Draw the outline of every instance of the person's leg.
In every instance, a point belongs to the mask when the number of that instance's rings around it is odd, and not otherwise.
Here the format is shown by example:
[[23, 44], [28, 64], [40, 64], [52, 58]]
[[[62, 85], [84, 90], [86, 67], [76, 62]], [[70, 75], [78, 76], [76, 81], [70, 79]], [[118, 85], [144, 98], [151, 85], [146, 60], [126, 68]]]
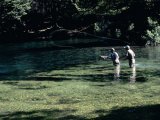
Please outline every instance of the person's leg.
[[135, 59], [132, 59], [132, 67], [135, 67]]
[[130, 61], [129, 59], [129, 67], [132, 68], [135, 66], [135, 59], [131, 59]]
[[132, 68], [132, 73], [129, 79], [131, 83], [134, 83], [136, 80], [136, 66], [134, 64]]
[[120, 74], [120, 64], [117, 64], [115, 67], [114, 76], [114, 80], [119, 80]]
[[132, 68], [132, 60], [129, 60], [129, 67]]

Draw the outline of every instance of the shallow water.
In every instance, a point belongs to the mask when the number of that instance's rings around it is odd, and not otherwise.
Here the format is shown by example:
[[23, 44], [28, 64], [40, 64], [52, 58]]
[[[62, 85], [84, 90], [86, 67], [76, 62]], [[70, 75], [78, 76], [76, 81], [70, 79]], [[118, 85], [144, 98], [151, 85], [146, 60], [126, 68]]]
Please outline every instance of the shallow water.
[[[65, 70], [66, 68], [75, 66], [80, 65], [83, 69], [83, 66], [85, 66], [89, 64], [93, 64], [104, 65], [106, 68], [112, 64], [110, 60], [104, 61], [99, 58], [99, 55], [105, 55], [109, 53], [107, 49], [103, 47], [81, 48], [68, 49], [60, 50], [35, 50], [37, 49], [31, 50], [27, 49], [29, 45], [21, 44], [18, 45], [14, 44], [8, 44], [4, 45], [0, 45], [0, 80], [4, 80], [11, 79], [9, 80], [27, 79], [30, 74], [36, 73], [60, 69]], [[160, 70], [160, 47], [150, 47], [144, 48], [136, 47], [132, 47], [136, 54], [136, 69], [135, 71], [137, 76], [138, 72], [137, 71], [142, 69], [145, 70], [150, 70], [154, 73]], [[128, 68], [128, 61], [123, 59], [119, 59], [121, 60], [121, 68], [120, 66], [121, 71], [126, 68]], [[121, 57], [125, 55], [126, 51], [121, 47], [116, 47], [117, 51]], [[35, 44], [31, 45], [34, 49]], [[122, 71], [122, 76], [124, 76]], [[158, 75], [160, 74], [155, 74]]]

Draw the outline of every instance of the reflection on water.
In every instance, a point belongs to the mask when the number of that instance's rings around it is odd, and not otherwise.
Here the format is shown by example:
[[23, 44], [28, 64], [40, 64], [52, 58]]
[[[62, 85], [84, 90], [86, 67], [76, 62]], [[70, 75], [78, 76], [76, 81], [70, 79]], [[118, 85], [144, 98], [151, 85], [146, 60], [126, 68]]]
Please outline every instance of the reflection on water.
[[[128, 68], [131, 70], [127, 73], [129, 73], [129, 80], [131, 83], [135, 83], [136, 81], [136, 67], [135, 64], [132, 68]], [[114, 73], [113, 71], [114, 75], [114, 80], [120, 80], [120, 65], [118, 65], [114, 67]]]
[[114, 80], [119, 80], [120, 76], [120, 64], [116, 66], [115, 65], [114, 74]]
[[[16, 45], [14, 45], [13, 50], [11, 43], [8, 47], [7, 43], [6, 45], [0, 46], [0, 79], [27, 79], [27, 76], [34, 73], [39, 72], [43, 72], [51, 70], [62, 69], [66, 69], [67, 67], [79, 65], [83, 66], [83, 65], [91, 63], [94, 64], [100, 64], [99, 55], [106, 54], [108, 51], [104, 48], [98, 48], [94, 47], [90, 48], [73, 49], [59, 50], [51, 50], [29, 51], [21, 52], [21, 49], [26, 49], [26, 46], [22, 44]], [[160, 66], [160, 47], [156, 47], [154, 48], [133, 48], [136, 54], [136, 68], [132, 68], [132, 72], [130, 77], [130, 81], [135, 81], [136, 75], [136, 69], [141, 68], [148, 69], [153, 68], [159, 70]], [[120, 76], [120, 71], [121, 71], [127, 66], [128, 68], [128, 64], [127, 61], [121, 60], [121, 66], [119, 66], [115, 67], [114, 74], [114, 79], [118, 79], [122, 76]], [[126, 53], [124, 49], [120, 47], [116, 49], [120, 56], [121, 56], [125, 53]], [[107, 64], [106, 66], [106, 70], [107, 68], [109, 64]], [[19, 49], [18, 51], [17, 53], [17, 49]]]
[[130, 82], [133, 83], [136, 81], [136, 66], [135, 65], [130, 69], [132, 69], [131, 74], [129, 78]]

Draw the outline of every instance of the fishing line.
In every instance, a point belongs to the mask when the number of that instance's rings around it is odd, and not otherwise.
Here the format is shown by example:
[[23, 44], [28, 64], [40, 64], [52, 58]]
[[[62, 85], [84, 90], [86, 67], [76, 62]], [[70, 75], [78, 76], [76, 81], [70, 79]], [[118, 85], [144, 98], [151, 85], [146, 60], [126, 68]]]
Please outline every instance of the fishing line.
[[[126, 41], [122, 41], [121, 39], [106, 37], [103, 37], [95, 35], [90, 33], [85, 32], [81, 32], [85, 29], [81, 30], [74, 30], [62, 29], [58, 29], [60, 30], [56, 30], [51, 33], [52, 34], [57, 33], [55, 32], [65, 31], [71, 34], [76, 33], [82, 33], [82, 34], [90, 36], [96, 38], [105, 40], [109, 40], [120, 41], [126, 44], [130, 45], [130, 43]], [[54, 43], [55, 46], [59, 47], [63, 47], [74, 48], [78, 48], [73, 46], [68, 46], [56, 44]], [[52, 37], [51, 35], [50, 40]]]

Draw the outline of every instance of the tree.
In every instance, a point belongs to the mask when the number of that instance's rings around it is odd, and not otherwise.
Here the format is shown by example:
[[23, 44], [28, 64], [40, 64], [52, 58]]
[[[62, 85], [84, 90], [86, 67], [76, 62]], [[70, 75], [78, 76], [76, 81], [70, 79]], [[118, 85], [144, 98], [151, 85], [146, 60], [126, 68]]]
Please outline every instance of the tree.
[[31, 5], [32, 1], [30, 0], [1, 0], [0, 5], [0, 12], [1, 10], [0, 17], [0, 33], [1, 35], [8, 34], [13, 34], [10, 36], [16, 36], [17, 32], [21, 31], [23, 27], [24, 26], [22, 21], [21, 20], [22, 16], [26, 15], [29, 10], [31, 9]]
[[[47, 36], [51, 33], [58, 29], [63, 28], [67, 30], [74, 30], [78, 31], [85, 30], [84, 32], [88, 32], [100, 36], [114, 38], [118, 39], [124, 42], [125, 41], [129, 42], [132, 46], [133, 44], [138, 45], [144, 45], [146, 41], [143, 36], [145, 35], [147, 30], [151, 31], [151, 27], [147, 17], [153, 18], [159, 25], [160, 11], [160, 1], [156, 0], [1, 0], [0, 5], [1, 16], [0, 21], [0, 34], [12, 34], [16, 35], [20, 32], [26, 32], [26, 34], [36, 34], [36, 37], [43, 36], [43, 35]], [[154, 29], [156, 30], [152, 30], [152, 34], [153, 33], [160, 30]]]

